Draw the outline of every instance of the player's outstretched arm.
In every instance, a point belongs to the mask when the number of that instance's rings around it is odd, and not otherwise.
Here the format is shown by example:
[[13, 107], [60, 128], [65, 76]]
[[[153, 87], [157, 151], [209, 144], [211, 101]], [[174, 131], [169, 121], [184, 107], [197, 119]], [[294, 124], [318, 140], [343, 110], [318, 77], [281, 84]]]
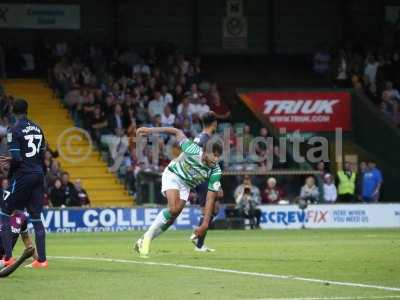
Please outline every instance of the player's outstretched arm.
[[208, 229], [209, 226], [211, 221], [214, 210], [215, 202], [217, 198], [218, 192], [208, 190], [206, 198], [206, 203], [204, 211], [204, 218], [202, 224], [195, 231], [196, 236], [198, 237], [203, 236]]
[[174, 135], [178, 141], [180, 141], [186, 139], [186, 137], [183, 132], [182, 130], [176, 128], [170, 127], [150, 127], [152, 128], [146, 127], [141, 127], [137, 129], [136, 134], [139, 136], [146, 136], [152, 134], [160, 133], [164, 133], [172, 135]]

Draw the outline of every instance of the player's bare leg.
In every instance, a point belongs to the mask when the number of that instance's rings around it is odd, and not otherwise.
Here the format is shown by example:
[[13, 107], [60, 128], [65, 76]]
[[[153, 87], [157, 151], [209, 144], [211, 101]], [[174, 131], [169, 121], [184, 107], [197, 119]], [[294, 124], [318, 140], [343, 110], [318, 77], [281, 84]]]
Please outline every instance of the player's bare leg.
[[139, 253], [142, 258], [147, 258], [150, 251], [150, 245], [152, 240], [157, 237], [163, 232], [167, 230], [174, 222], [181, 212], [185, 205], [185, 201], [181, 200], [179, 190], [172, 189], [165, 191], [168, 202], [168, 208], [163, 209], [157, 216], [153, 223], [145, 233], [141, 239], [136, 242], [135, 248]]

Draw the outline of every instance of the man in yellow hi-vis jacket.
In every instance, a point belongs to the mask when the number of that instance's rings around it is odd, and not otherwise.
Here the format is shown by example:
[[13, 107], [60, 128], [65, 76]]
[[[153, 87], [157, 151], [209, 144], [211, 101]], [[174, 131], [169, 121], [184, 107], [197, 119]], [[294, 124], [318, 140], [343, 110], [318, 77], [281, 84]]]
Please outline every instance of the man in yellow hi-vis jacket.
[[350, 162], [346, 161], [344, 165], [344, 169], [337, 171], [337, 176], [338, 198], [339, 202], [346, 203], [350, 203], [354, 201], [355, 201], [356, 183], [356, 172], [352, 170], [352, 167]]

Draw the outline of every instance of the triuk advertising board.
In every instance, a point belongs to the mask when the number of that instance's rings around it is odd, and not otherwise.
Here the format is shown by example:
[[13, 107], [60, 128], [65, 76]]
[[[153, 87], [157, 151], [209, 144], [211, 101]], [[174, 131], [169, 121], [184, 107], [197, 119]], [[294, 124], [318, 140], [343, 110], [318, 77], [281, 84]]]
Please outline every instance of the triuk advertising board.
[[255, 91], [239, 93], [239, 96], [242, 100], [253, 112], [261, 121], [266, 121], [271, 123], [277, 128], [285, 129], [289, 132], [297, 131], [310, 132], [334, 132], [336, 128], [340, 128], [344, 131], [351, 131], [351, 97], [349, 93], [345, 91]]

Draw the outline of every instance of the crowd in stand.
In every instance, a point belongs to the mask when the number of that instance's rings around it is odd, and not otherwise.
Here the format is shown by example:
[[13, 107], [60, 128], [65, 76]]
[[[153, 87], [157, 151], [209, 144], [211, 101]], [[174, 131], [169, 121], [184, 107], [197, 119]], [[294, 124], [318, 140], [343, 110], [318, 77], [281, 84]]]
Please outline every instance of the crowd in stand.
[[[129, 190], [135, 193], [135, 179], [141, 171], [161, 172], [173, 157], [180, 153], [175, 143], [167, 136], [162, 135], [157, 138], [150, 138], [146, 146], [137, 149], [135, 133], [138, 126], [172, 126], [182, 129], [188, 138], [193, 138], [202, 131], [201, 116], [210, 111], [215, 113], [220, 125], [217, 133], [223, 138], [227, 139], [230, 149], [230, 157], [224, 164], [225, 169], [244, 170], [286, 168], [286, 163], [276, 159], [270, 159], [269, 153], [275, 157], [279, 154], [279, 147], [269, 148], [264, 145], [256, 147], [255, 154], [266, 158], [261, 161], [254, 160], [248, 147], [253, 137], [250, 126], [243, 123], [232, 123], [231, 110], [223, 103], [217, 84], [210, 81], [204, 71], [199, 57], [188, 57], [181, 54], [173, 48], [167, 45], [151, 48], [142, 53], [138, 53], [131, 49], [116, 50], [92, 46], [78, 50], [70, 49], [66, 43], [55, 47], [53, 53], [56, 62], [51, 73], [51, 83], [68, 108], [76, 123], [90, 132], [92, 138], [99, 149], [105, 149], [108, 154], [110, 172], [115, 172], [124, 179]], [[268, 137], [268, 130], [264, 127], [260, 131], [260, 137]], [[238, 141], [243, 142], [243, 153], [237, 150]], [[153, 150], [155, 144], [161, 150], [155, 155]]]
[[399, 106], [400, 102], [400, 96], [399, 92], [400, 86], [400, 51], [394, 50], [389, 51], [379, 50], [373, 51], [364, 49], [364, 47], [361, 46], [357, 47], [349, 47], [339, 50], [336, 55], [331, 54], [327, 47], [322, 47], [314, 54], [314, 64], [313, 68], [316, 75], [327, 78], [329, 80], [334, 82], [337, 87], [344, 88], [348, 88], [352, 87], [364, 92], [370, 99], [384, 114], [387, 118], [391, 120], [398, 126], [400, 125], [400, 110]]

